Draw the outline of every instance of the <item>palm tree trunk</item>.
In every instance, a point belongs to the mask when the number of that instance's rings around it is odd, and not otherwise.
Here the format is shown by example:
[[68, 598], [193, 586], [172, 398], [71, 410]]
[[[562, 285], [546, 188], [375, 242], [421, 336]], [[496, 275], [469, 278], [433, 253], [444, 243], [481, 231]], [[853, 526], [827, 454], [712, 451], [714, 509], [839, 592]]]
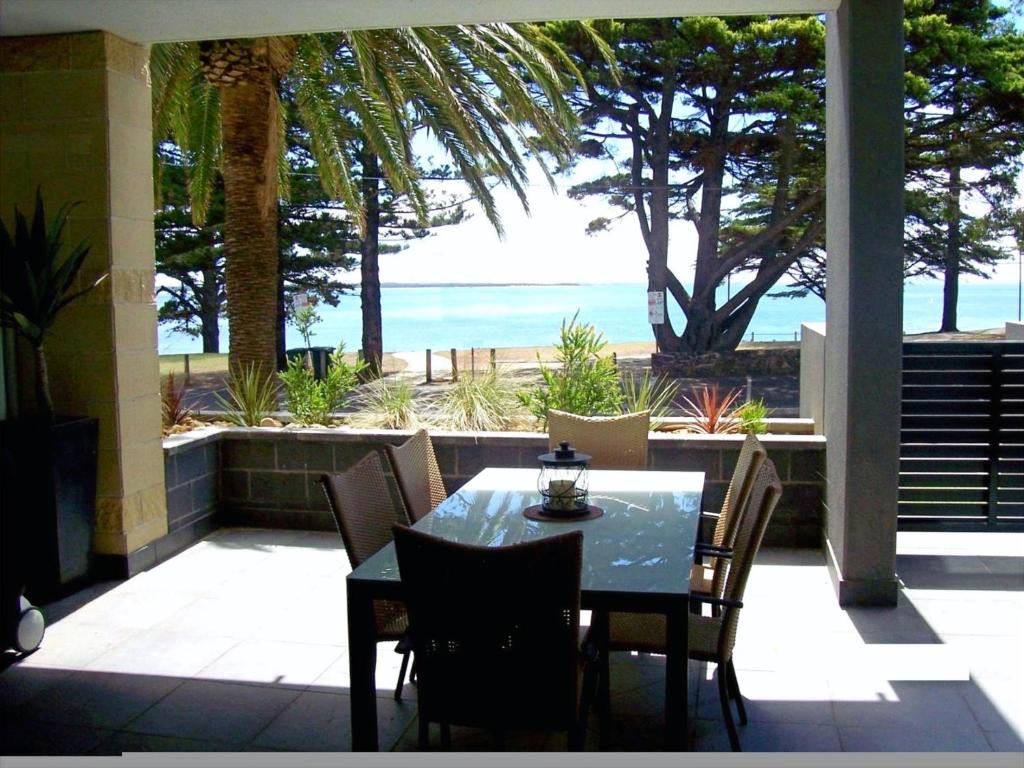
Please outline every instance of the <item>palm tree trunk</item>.
[[382, 340], [381, 294], [379, 274], [379, 234], [380, 214], [379, 191], [379, 162], [377, 156], [364, 150], [361, 156], [363, 174], [362, 192], [366, 221], [366, 230], [362, 238], [360, 247], [361, 259], [362, 348], [364, 359], [367, 363], [366, 375], [372, 378], [379, 377], [381, 372]]
[[206, 79], [220, 89], [220, 97], [225, 205], [225, 281], [230, 338], [229, 367], [233, 372], [256, 365], [268, 376], [276, 369], [276, 339], [275, 326], [279, 264], [277, 225], [278, 160], [281, 151], [276, 83], [290, 65], [295, 42], [290, 38], [258, 38], [251, 40], [223, 40], [200, 43], [200, 57]]
[[234, 372], [255, 364], [267, 374], [276, 370], [276, 316], [278, 277], [277, 214], [277, 161], [279, 152], [277, 129], [277, 100], [268, 75], [221, 88], [225, 197], [225, 246], [227, 255], [225, 273], [230, 340], [229, 365]]

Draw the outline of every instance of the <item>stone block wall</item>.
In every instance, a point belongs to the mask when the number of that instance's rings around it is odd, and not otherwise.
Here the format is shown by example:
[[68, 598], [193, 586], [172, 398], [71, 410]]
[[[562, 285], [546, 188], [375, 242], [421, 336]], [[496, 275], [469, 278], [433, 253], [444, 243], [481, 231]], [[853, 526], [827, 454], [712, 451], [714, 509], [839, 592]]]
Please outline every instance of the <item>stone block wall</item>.
[[[334, 524], [319, 482], [322, 473], [346, 470], [373, 449], [383, 454], [385, 444], [399, 444], [410, 436], [412, 432], [321, 429], [234, 429], [221, 431], [219, 440], [220, 482], [219, 523], [230, 525], [334, 531]], [[820, 547], [823, 515], [825, 440], [817, 436], [766, 435], [762, 438], [784, 484], [784, 493], [765, 538], [768, 546]], [[531, 433], [472, 433], [436, 432], [431, 435], [448, 492], [454, 492], [485, 466], [538, 468], [537, 455], [547, 450], [547, 435]], [[742, 436], [724, 435], [703, 436], [654, 433], [649, 444], [649, 467], [658, 470], [698, 470], [706, 473], [704, 510], [719, 510], [742, 444]], [[397, 488], [391, 482], [391, 491], [397, 498]]]
[[800, 371], [800, 349], [796, 343], [773, 342], [760, 345], [739, 348], [731, 353], [710, 353], [692, 356], [652, 353], [651, 360], [652, 369], [655, 374], [686, 378], [697, 377], [715, 377], [749, 375], [772, 375], [795, 374]]
[[164, 474], [166, 491], [166, 523], [167, 533], [123, 557], [97, 556], [97, 573], [104, 578], [124, 578], [133, 576], [165, 560], [206, 536], [219, 526], [220, 478], [220, 441], [223, 430], [214, 427], [168, 438], [163, 441]]

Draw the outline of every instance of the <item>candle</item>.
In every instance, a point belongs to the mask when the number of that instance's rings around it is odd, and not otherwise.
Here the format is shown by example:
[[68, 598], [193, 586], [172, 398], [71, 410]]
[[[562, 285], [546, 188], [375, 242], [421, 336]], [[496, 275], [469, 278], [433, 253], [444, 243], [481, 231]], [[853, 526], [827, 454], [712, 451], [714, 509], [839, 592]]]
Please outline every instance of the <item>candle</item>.
[[550, 500], [549, 504], [550, 508], [560, 511], [571, 511], [575, 509], [576, 503], [575, 482], [571, 480], [566, 480], [554, 479], [549, 482], [548, 491]]

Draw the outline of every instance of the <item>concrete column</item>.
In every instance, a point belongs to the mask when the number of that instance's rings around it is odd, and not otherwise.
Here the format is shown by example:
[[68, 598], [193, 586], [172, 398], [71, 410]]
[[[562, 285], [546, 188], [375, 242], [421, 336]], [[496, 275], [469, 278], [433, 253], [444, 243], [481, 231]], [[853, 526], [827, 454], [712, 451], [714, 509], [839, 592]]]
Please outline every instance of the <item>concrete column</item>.
[[[155, 308], [151, 103], [147, 49], [104, 32], [0, 38], [0, 214], [11, 224], [14, 203], [31, 215], [36, 187], [40, 185], [49, 218], [66, 202], [82, 201], [74, 210], [66, 230], [66, 247], [88, 237], [92, 249], [82, 279], [108, 271], [110, 277], [95, 291], [67, 308], [50, 335], [47, 349], [56, 412], [86, 414], [101, 419], [95, 550], [127, 564], [129, 556], [167, 532], [162, 448]], [[31, 380], [19, 387], [23, 408], [33, 410]], [[19, 365], [19, 378], [32, 375], [30, 367]]]
[[903, 147], [903, 78], [902, 3], [892, 0], [845, 0], [827, 18], [827, 226], [828, 278], [826, 352], [827, 496], [826, 555], [841, 605], [888, 605], [896, 603], [895, 556], [899, 455], [902, 327]]

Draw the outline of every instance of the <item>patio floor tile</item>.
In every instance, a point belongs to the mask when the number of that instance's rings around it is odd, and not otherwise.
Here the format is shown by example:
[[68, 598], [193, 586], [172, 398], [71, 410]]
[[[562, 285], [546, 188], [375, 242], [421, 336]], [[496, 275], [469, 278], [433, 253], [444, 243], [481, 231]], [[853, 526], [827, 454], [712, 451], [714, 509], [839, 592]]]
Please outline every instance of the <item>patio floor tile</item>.
[[250, 640], [240, 642], [197, 673], [196, 677], [203, 679], [268, 684], [285, 687], [306, 687], [323, 674], [328, 667], [342, 655], [342, 649], [338, 646], [303, 644], [263, 640]]
[[129, 674], [151, 674], [191, 678], [237, 643], [237, 638], [198, 636], [190, 633], [169, 631], [142, 634], [131, 637], [85, 665], [84, 669], [96, 672], [115, 672]]
[[[222, 529], [192, 548], [127, 582], [101, 584], [43, 608], [49, 623], [41, 650], [0, 668], [0, 754], [110, 754], [126, 751], [346, 751], [351, 744], [345, 582], [349, 568], [336, 533]], [[1024, 751], [1024, 538], [1018, 534], [909, 536], [898, 534], [900, 567], [906, 585], [895, 608], [840, 609], [820, 552], [768, 549], [761, 553], [751, 575], [735, 649], [735, 661], [750, 723], [737, 729], [745, 751], [867, 750]], [[588, 725], [587, 750], [661, 751], [663, 744], [664, 656], [618, 653], [612, 655], [611, 726], [602, 741], [595, 710]], [[386, 642], [378, 645], [377, 701], [381, 749], [417, 750], [415, 686], [407, 684], [402, 703], [391, 700], [401, 658]], [[693, 750], [727, 751], [729, 746], [718, 702], [714, 664], [689, 663], [690, 736]], [[888, 644], [947, 646], [956, 662], [970, 672], [969, 681], [890, 681], [871, 659], [887, 664], [902, 651]], [[563, 734], [507, 733], [505, 750], [563, 751]], [[490, 733], [453, 727], [453, 747], [459, 751], [491, 750]], [[439, 749], [439, 734], [434, 726], [431, 749]]]
[[8, 718], [0, 726], [0, 755], [50, 755], [83, 754], [88, 753], [114, 732], [88, 726], [53, 723], [46, 723], [24, 719], [15, 720]]
[[188, 680], [153, 707], [125, 727], [129, 732], [181, 737], [241, 746], [247, 744], [290, 704], [299, 695], [299, 691], [269, 686], [249, 685], [200, 680]]
[[[348, 694], [307, 691], [302, 693], [293, 701], [250, 743], [252, 747], [278, 750], [330, 752], [351, 750], [350, 701]], [[399, 703], [384, 697], [377, 702], [380, 743], [385, 746], [398, 742], [415, 717], [416, 709], [413, 697]]]
[[150, 675], [80, 672], [28, 701], [23, 710], [24, 717], [35, 720], [113, 729], [123, 726], [165, 697], [175, 688], [183, 683], [183, 679]]
[[984, 734], [970, 723], [958, 728], [930, 727], [919, 724], [913, 729], [901, 725], [893, 726], [838, 726], [844, 750], [859, 752], [990, 752], [992, 748]]

